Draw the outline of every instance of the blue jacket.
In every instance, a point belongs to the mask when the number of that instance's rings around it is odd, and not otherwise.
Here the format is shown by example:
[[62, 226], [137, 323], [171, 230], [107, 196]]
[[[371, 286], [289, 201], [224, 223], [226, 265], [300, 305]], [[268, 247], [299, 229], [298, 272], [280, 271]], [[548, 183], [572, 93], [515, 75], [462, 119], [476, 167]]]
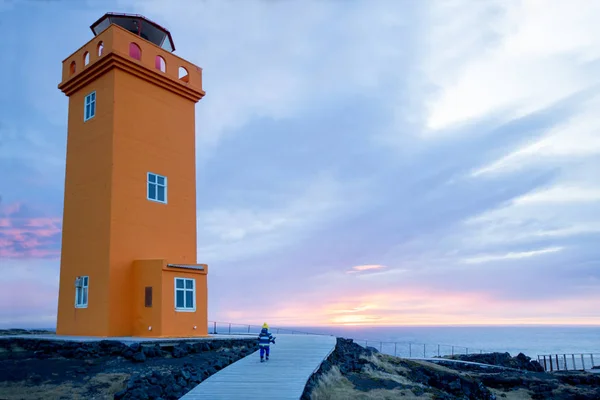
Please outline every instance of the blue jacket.
[[271, 333], [265, 328], [263, 328], [260, 333], [258, 338], [259, 340], [259, 345], [262, 346], [269, 346], [271, 342], [274, 343], [274, 339]]

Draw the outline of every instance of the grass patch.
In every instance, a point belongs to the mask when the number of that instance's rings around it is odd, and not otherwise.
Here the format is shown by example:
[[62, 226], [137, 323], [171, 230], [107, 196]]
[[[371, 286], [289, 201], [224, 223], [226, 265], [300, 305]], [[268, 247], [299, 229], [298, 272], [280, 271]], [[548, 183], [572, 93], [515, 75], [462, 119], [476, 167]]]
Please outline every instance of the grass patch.
[[[311, 395], [311, 400], [345, 400], [349, 399], [364, 400], [392, 400], [400, 398], [408, 400], [417, 399], [421, 400], [426, 399], [432, 399], [431, 393], [424, 393], [418, 396], [408, 389], [396, 389], [392, 390], [376, 389], [365, 392], [356, 390], [351, 382], [343, 376], [337, 366], [333, 366], [328, 373], [321, 376], [317, 385], [314, 389]], [[376, 379], [379, 373], [386, 379], [392, 379], [391, 375], [380, 371], [375, 371], [371, 369], [367, 374]], [[395, 377], [401, 379], [404, 377]]]
[[73, 386], [73, 385], [70, 381], [60, 385], [51, 385], [45, 384], [32, 386], [19, 382], [0, 382], [0, 398], [4, 400], [44, 400], [48, 399], [59, 400], [67, 400], [71, 399], [76, 400], [84, 400], [82, 388]]
[[126, 381], [129, 377], [129, 374], [119, 373], [100, 373], [87, 379], [84, 385], [78, 384], [68, 381], [61, 384], [52, 384], [44, 383], [37, 385], [32, 384], [26, 381], [18, 382], [0, 382], [0, 399], [5, 400], [76, 400], [103, 399], [112, 399], [115, 393], [125, 388]]
[[521, 389], [506, 391], [490, 388], [488, 389], [495, 395], [497, 399], [502, 400], [532, 400], [530, 393], [525, 389], [519, 388]]

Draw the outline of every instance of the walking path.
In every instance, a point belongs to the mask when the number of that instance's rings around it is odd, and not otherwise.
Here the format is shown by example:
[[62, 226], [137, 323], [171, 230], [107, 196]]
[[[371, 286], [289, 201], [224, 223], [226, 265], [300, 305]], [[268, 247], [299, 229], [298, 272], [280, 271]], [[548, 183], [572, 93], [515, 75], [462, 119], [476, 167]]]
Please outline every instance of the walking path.
[[208, 378], [181, 398], [180, 400], [187, 400], [208, 399], [215, 400], [224, 399], [231, 400], [242, 399], [247, 400], [258, 399], [299, 400], [309, 378], [319, 367], [323, 360], [327, 358], [335, 348], [336, 338], [332, 336], [280, 334], [276, 336], [276, 344], [271, 344], [271, 355], [269, 361], [261, 363], [257, 352], [234, 363]]

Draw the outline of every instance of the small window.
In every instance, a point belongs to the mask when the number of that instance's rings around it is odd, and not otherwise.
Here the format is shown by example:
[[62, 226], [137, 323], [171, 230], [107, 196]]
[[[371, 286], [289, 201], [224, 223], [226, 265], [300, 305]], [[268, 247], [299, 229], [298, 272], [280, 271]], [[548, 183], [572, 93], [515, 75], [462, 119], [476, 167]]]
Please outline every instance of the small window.
[[75, 308], [87, 308], [88, 304], [89, 277], [90, 276], [81, 276], [76, 278], [75, 283], [76, 292], [75, 295]]
[[73, 75], [76, 71], [76, 63], [77, 62], [73, 61], [70, 63], [69, 70], [70, 75]]
[[152, 307], [152, 287], [145, 287], [145, 307]]
[[129, 55], [133, 58], [139, 60], [141, 60], [141, 50], [139, 46], [135, 43], [131, 42], [129, 46]]
[[104, 47], [103, 42], [99, 42], [97, 46], [97, 53], [98, 57], [102, 56], [103, 54], [103, 49]]
[[186, 278], [175, 278], [175, 309], [178, 311], [196, 311], [195, 300], [195, 280]]
[[164, 203], [167, 203], [167, 178], [163, 176], [148, 172], [147, 177], [147, 181], [148, 191], [147, 196], [148, 200]]
[[86, 51], [84, 54], [83, 60], [84, 62], [84, 66], [87, 66], [89, 64], [90, 60], [90, 56], [89, 52]]
[[155, 68], [159, 70], [164, 73], [166, 70], [166, 64], [165, 60], [161, 56], [157, 55], [155, 59]]
[[189, 83], [189, 75], [187, 69], [183, 67], [179, 67], [179, 80], [180, 80], [187, 83], [188, 81]]
[[94, 91], [89, 94], [85, 97], [84, 110], [84, 121], [86, 121], [94, 117], [95, 116], [96, 102], [96, 92]]

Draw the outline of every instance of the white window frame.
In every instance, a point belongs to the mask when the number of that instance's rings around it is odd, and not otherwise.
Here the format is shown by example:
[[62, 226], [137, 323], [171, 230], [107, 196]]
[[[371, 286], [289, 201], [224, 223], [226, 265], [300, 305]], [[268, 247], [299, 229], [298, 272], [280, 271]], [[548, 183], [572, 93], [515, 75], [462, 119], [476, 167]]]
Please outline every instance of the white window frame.
[[[84, 122], [85, 122], [95, 117], [96, 105], [96, 91], [92, 91], [92, 92], [85, 96], [84, 103]], [[89, 116], [87, 112], [88, 106], [90, 106], [90, 114]], [[93, 114], [92, 111], [92, 104], [93, 106]]]
[[[87, 308], [89, 301], [89, 276], [80, 276], [75, 279], [81, 279], [81, 286], [75, 286], [75, 308]], [[84, 297], [85, 293], [85, 302], [83, 301]], [[80, 292], [82, 296], [78, 296]], [[81, 301], [78, 300], [81, 299]]]
[[[196, 286], [194, 278], [190, 278], [174, 277], [174, 307], [176, 311], [181, 312], [196, 312]], [[178, 291], [182, 291], [184, 295], [184, 307], [177, 307], [177, 295]], [[192, 291], [193, 304], [194, 302], [193, 307], [186, 307], [186, 293]], [[192, 289], [187, 289], [186, 284], [187, 280], [192, 282]], [[177, 288], [177, 281], [183, 281], [183, 288]]]
[[[168, 186], [167, 177], [156, 173], [148, 172], [147, 175], [147, 181], [146, 192], [148, 200], [160, 203], [167, 204], [168, 194]], [[164, 188], [164, 201], [158, 199], [158, 190], [157, 190], [159, 186]], [[150, 185], [155, 185], [155, 192], [156, 198], [151, 198], [149, 193]], [[158, 178], [164, 179], [164, 184], [158, 184]], [[151, 177], [154, 177], [154, 182], [151, 182]]]

